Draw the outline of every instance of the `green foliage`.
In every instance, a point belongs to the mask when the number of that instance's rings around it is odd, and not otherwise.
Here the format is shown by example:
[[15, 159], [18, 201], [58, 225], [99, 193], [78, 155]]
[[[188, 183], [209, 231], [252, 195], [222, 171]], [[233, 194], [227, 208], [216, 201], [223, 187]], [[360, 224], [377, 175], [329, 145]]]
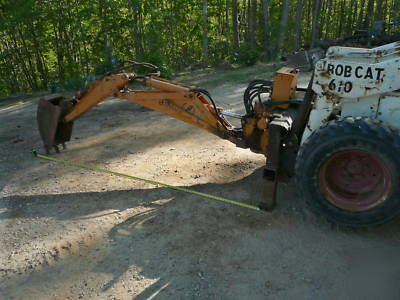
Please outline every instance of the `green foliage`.
[[261, 54], [259, 50], [254, 46], [249, 43], [244, 43], [240, 46], [237, 57], [237, 62], [242, 65], [250, 66], [256, 64], [259, 59]]
[[[153, 52], [154, 53], [150, 53], [145, 57], [144, 61], [148, 62], [158, 67], [161, 74], [160, 76], [164, 78], [171, 78], [173, 74], [173, 70], [172, 67], [167, 64], [166, 60], [162, 55], [161, 53]], [[148, 73], [148, 69], [144, 71], [144, 73]]]
[[96, 77], [94, 76], [84, 76], [82, 77], [72, 77], [67, 79], [59, 84], [59, 90], [64, 91], [76, 91], [81, 89], [90, 85], [90, 83], [96, 79]]
[[112, 71], [114, 67], [111, 61], [110, 60], [106, 60], [98, 63], [94, 66], [94, 74], [99, 75], [104, 75], [107, 73]]
[[[112, 69], [111, 57], [117, 60], [126, 60], [147, 61], [159, 66], [162, 76], [169, 78], [175, 72], [190, 66], [202, 65], [204, 56], [202, 46], [203, 28], [207, 28], [208, 44], [208, 63], [212, 65], [228, 65], [234, 61], [244, 65], [255, 64], [261, 56], [270, 58], [294, 50], [294, 40], [296, 32], [300, 32], [300, 47], [309, 44], [316, 0], [290, 0], [289, 17], [285, 32], [281, 32], [282, 0], [237, 1], [237, 37], [241, 49], [235, 49], [233, 9], [232, 0], [207, 0], [207, 26], [203, 26], [202, 8], [203, 1], [195, 0], [98, 0], [0, 0], [0, 94], [8, 94], [23, 91], [46, 89], [51, 81], [59, 82], [66, 89], [81, 86], [82, 76], [105, 74]], [[332, 0], [322, 0], [322, 5], [318, 20], [318, 37], [334, 39], [348, 35], [358, 28], [368, 29], [374, 20], [398, 21], [400, 13], [398, 0], [356, 0], [352, 1]], [[264, 19], [263, 3], [269, 3], [269, 20], [267, 26]], [[302, 9], [300, 30], [296, 31], [296, 16], [299, 11], [298, 3]], [[277, 40], [284, 34], [283, 49], [277, 49]], [[256, 20], [254, 28], [250, 28], [251, 20]], [[238, 50], [238, 55], [233, 54]]]
[[189, 71], [180, 74], [177, 80], [186, 84], [199, 86], [209, 88], [226, 85], [230, 85], [242, 83], [247, 83], [253, 80], [263, 78], [269, 78], [273, 75], [277, 68], [279, 68], [280, 64], [256, 64], [258, 65], [247, 67], [233, 67], [229, 69], [224, 68], [222, 72], [220, 68], [206, 68]]
[[[162, 77], [167, 78], [171, 78], [173, 73], [172, 67], [168, 63], [167, 57], [162, 51], [165, 41], [163, 37], [157, 30], [158, 29], [153, 26], [149, 32], [146, 36], [146, 42], [148, 50], [144, 56], [143, 61], [148, 62], [158, 67], [160, 71]], [[147, 69], [144, 73], [148, 72]]]

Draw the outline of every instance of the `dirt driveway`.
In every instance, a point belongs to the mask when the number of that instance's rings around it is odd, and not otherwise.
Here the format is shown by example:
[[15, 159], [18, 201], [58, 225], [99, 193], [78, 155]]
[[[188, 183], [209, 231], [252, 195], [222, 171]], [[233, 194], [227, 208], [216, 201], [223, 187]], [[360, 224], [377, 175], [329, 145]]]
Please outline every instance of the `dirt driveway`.
[[[273, 213], [261, 213], [125, 179], [33, 158], [28, 152], [32, 147], [41, 148], [35, 117], [35, 103], [0, 109], [0, 299], [152, 299], [400, 299], [400, 221], [376, 228], [356, 231], [340, 229], [313, 215], [298, 196], [294, 184], [280, 185], [278, 207]], [[111, 99], [99, 105], [75, 123], [73, 138], [68, 149], [56, 157], [80, 162], [185, 187], [250, 203], [257, 203], [261, 193], [263, 157], [242, 149], [183, 123], [117, 99]], [[241, 112], [244, 83], [211, 89], [212, 93], [219, 104], [235, 112]]]

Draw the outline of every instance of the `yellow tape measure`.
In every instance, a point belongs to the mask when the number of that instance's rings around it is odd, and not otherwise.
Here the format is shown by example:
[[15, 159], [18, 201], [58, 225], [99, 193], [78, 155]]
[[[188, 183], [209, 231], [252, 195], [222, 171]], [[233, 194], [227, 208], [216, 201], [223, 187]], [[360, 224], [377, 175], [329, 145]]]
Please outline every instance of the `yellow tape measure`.
[[255, 210], [264, 210], [264, 208], [260, 203], [260, 206], [253, 205], [236, 201], [222, 197], [200, 192], [186, 188], [174, 186], [156, 181], [121, 173], [108, 170], [85, 164], [68, 161], [44, 155], [40, 154], [35, 150], [31, 150], [31, 153], [36, 157], [64, 164], [82, 168], [113, 175], [128, 178], [134, 180], [143, 182], [158, 186], [161, 186], [182, 192], [194, 194], [203, 197], [232, 204], [235, 205]]

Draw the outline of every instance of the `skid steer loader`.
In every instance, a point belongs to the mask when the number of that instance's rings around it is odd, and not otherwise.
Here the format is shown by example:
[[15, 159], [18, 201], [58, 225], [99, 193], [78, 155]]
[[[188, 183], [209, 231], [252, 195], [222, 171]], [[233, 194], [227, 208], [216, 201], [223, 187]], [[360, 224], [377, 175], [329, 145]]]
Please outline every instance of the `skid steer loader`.
[[[109, 74], [93, 83], [88, 90], [79, 93], [72, 99], [65, 99], [59, 95], [54, 95], [41, 100], [38, 107], [38, 125], [47, 153], [54, 147], [58, 153], [58, 145], [64, 145], [70, 139], [73, 121], [109, 96], [127, 100], [194, 125], [244, 148], [266, 156], [264, 198], [259, 207], [271, 211], [276, 203], [277, 182], [285, 182], [295, 177], [299, 191], [315, 212], [340, 225], [359, 227], [382, 224], [392, 219], [400, 213], [400, 136], [398, 130], [400, 126], [400, 41], [372, 49], [341, 47], [329, 47], [325, 58], [318, 61], [307, 89], [297, 87], [298, 70], [294, 67], [284, 67], [277, 71], [273, 81], [255, 80], [248, 85], [243, 97], [246, 114], [240, 115], [225, 111], [217, 106], [208, 91], [192, 86], [187, 86], [160, 78], [157, 68], [150, 64], [132, 63], [131, 68], [140, 65], [151, 69], [149, 74], [141, 75], [130, 73]], [[129, 83], [141, 81], [148, 89], [129, 89]], [[239, 118], [242, 126], [234, 127], [228, 118]]]

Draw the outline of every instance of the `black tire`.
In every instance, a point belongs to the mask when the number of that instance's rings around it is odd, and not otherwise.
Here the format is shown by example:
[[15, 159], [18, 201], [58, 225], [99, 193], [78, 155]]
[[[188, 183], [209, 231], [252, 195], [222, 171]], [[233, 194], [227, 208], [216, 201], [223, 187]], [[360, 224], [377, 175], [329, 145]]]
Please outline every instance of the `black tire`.
[[[339, 225], [355, 227], [362, 227], [379, 225], [387, 222], [400, 214], [400, 137], [397, 131], [385, 125], [380, 121], [363, 118], [348, 118], [341, 120], [331, 121], [314, 132], [301, 147], [297, 157], [295, 170], [297, 185], [302, 196], [316, 213]], [[362, 185], [362, 193], [357, 185], [360, 181]]]

